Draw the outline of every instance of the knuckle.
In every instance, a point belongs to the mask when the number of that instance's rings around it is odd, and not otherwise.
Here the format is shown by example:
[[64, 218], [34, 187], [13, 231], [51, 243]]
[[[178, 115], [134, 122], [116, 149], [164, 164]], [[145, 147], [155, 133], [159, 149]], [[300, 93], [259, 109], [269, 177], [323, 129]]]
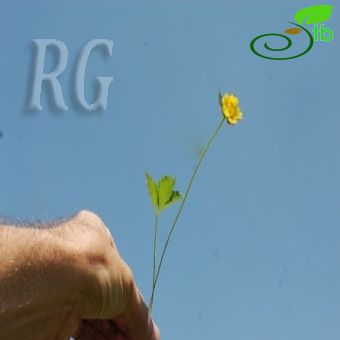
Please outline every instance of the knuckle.
[[116, 249], [116, 246], [111, 233], [109, 229], [100, 217], [94, 212], [87, 210], [82, 210], [76, 214], [75, 219], [77, 219], [79, 223], [86, 227], [95, 231], [104, 237], [109, 243], [112, 248]]
[[75, 218], [85, 223], [85, 224], [94, 225], [103, 225], [104, 223], [96, 213], [88, 210], [81, 210], [76, 214]]

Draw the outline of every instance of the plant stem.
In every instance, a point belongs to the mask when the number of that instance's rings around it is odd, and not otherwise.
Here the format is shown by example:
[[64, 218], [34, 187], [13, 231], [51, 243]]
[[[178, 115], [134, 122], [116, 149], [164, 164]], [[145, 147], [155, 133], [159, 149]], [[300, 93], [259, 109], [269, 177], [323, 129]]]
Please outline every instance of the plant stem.
[[184, 196], [177, 213], [175, 218], [171, 226], [165, 245], [163, 249], [158, 268], [156, 276], [154, 280], [153, 285], [149, 307], [149, 311], [151, 314], [154, 298], [155, 290], [160, 272], [165, 254], [167, 250], [169, 242], [171, 238], [172, 234], [180, 216], [187, 198], [194, 180], [197, 173], [203, 160], [209, 149], [213, 141], [217, 135], [225, 121], [225, 119], [223, 118], [210, 138], [207, 144], [203, 150], [191, 176], [186, 190]]
[[156, 252], [157, 240], [158, 224], [158, 220], [159, 214], [157, 213], [156, 212], [155, 217], [154, 232], [153, 249], [153, 271], [152, 288], [153, 286], [155, 281], [156, 269]]

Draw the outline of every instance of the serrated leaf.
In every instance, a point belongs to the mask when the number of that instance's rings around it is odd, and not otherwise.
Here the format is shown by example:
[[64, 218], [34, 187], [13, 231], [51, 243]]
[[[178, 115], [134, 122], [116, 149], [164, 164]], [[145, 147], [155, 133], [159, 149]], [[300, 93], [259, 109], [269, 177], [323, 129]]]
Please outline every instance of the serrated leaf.
[[179, 191], [173, 191], [170, 201], [169, 200], [168, 205], [175, 203], [183, 198], [182, 197], [182, 196]]
[[296, 21], [300, 24], [303, 24], [304, 20], [306, 24], [315, 24], [326, 21], [330, 18], [334, 6], [330, 5], [318, 5], [309, 7], [301, 9], [297, 12], [296, 12], [294, 17]]
[[151, 199], [152, 204], [157, 213], [159, 209], [158, 206], [158, 190], [157, 185], [152, 178], [151, 175], [146, 172], [145, 173], [146, 179], [146, 183], [149, 195]]
[[176, 202], [182, 198], [181, 194], [177, 191], [174, 191], [173, 189], [175, 185], [175, 178], [168, 176], [164, 176], [159, 180], [158, 184], [154, 181], [149, 173], [145, 172], [147, 189], [151, 199], [154, 208], [157, 215], [158, 214], [170, 205]]
[[171, 196], [167, 203], [159, 210], [161, 211], [167, 208], [171, 205], [182, 199], [182, 195], [177, 191], [173, 191]]
[[160, 211], [164, 209], [167, 204], [171, 199], [175, 182], [175, 178], [169, 176], [165, 176], [160, 179], [160, 180], [158, 184], [158, 193], [159, 197], [158, 206]]

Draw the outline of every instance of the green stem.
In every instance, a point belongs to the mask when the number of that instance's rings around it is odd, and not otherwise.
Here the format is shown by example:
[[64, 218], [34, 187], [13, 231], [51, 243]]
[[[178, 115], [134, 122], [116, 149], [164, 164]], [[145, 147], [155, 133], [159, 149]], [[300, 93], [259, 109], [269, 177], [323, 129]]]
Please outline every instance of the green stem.
[[165, 254], [167, 250], [168, 246], [170, 240], [175, 227], [183, 209], [185, 203], [196, 175], [204, 158], [208, 151], [213, 141], [217, 135], [221, 128], [225, 122], [225, 119], [223, 118], [210, 138], [202, 153], [201, 154], [197, 164], [192, 174], [190, 179], [182, 201], [179, 208], [176, 216], [172, 224], [162, 253], [157, 272], [153, 285], [149, 307], [150, 314], [152, 309], [154, 298], [155, 290], [160, 272]]
[[156, 272], [156, 249], [157, 241], [158, 223], [158, 213], [156, 213], [155, 216], [154, 234], [153, 247], [153, 273], [152, 286], [154, 285]]

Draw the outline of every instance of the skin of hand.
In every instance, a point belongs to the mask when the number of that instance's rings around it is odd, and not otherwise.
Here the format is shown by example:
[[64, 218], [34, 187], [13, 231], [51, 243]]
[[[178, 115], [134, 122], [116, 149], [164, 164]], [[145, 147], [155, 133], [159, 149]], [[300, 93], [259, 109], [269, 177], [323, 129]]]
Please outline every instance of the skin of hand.
[[0, 226], [0, 257], [2, 261], [0, 268], [0, 339], [51, 340], [67, 340], [71, 336], [77, 340], [160, 340], [159, 332], [149, 315], [148, 310], [136, 285], [131, 270], [121, 257], [108, 229], [97, 215], [88, 211], [82, 211], [70, 219], [51, 226], [35, 228], [6, 225]]

